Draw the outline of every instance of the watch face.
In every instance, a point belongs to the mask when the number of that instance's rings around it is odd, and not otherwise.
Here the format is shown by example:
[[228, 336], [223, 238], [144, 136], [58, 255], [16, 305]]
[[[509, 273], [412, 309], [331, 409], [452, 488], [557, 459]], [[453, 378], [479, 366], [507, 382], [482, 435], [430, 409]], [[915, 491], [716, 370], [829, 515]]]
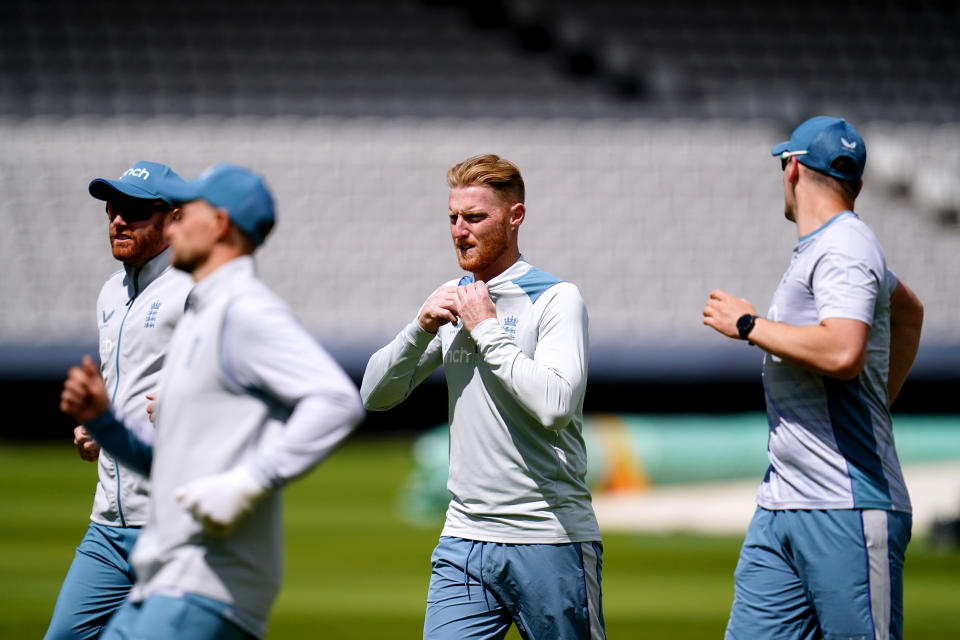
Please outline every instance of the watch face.
[[738, 318], [736, 325], [741, 339], [746, 339], [747, 335], [753, 327], [756, 317], [750, 314], [746, 314]]

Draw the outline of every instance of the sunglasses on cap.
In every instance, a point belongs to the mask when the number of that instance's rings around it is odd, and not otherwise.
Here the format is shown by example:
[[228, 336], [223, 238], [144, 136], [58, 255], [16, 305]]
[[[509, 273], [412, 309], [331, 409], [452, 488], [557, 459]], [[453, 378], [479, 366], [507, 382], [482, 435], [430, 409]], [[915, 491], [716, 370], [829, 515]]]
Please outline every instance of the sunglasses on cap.
[[786, 151], [782, 152], [779, 156], [781, 160], [781, 164], [782, 170], [786, 170], [785, 169], [790, 158], [796, 156], [805, 155], [809, 153], [807, 150], [801, 150], [797, 151]]
[[136, 200], [132, 199], [121, 201], [108, 201], [106, 204], [106, 212], [110, 221], [113, 222], [118, 215], [127, 223], [132, 223], [141, 222], [149, 219], [157, 212], [166, 212], [173, 208], [163, 202], [146, 200]]

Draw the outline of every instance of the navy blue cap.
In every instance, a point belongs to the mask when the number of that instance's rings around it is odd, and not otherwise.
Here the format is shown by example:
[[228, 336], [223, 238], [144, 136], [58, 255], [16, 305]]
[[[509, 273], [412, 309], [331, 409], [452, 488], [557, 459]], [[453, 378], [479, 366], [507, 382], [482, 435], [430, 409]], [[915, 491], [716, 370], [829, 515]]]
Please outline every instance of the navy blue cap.
[[[862, 177], [866, 161], [866, 150], [864, 141], [854, 127], [842, 119], [825, 116], [816, 116], [805, 121], [794, 130], [789, 141], [778, 144], [771, 151], [772, 155], [781, 157], [785, 153], [797, 156], [799, 162], [810, 168], [841, 180], [858, 183]], [[847, 157], [853, 161], [856, 170], [852, 173], [840, 171], [830, 166], [839, 157]]]
[[161, 199], [168, 204], [173, 204], [169, 199], [158, 191], [158, 186], [161, 182], [174, 184], [179, 183], [184, 184], [183, 179], [169, 167], [163, 164], [140, 160], [135, 163], [122, 174], [119, 179], [113, 180], [98, 178], [91, 181], [88, 188], [90, 195], [100, 200], [109, 201], [124, 197], [151, 200]]
[[275, 210], [273, 198], [264, 181], [261, 177], [247, 169], [228, 163], [223, 163], [209, 168], [196, 178], [188, 182], [165, 181], [159, 185], [164, 196], [177, 205], [201, 198], [215, 207], [220, 207], [226, 210], [232, 223], [237, 227], [257, 245], [261, 245], [275, 224]]

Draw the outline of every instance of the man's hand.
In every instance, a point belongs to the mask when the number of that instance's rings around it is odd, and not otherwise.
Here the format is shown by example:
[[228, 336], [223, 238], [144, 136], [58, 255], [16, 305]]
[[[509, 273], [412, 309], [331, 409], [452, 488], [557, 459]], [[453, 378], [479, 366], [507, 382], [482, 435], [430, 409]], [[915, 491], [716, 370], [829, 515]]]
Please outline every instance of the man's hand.
[[242, 519], [250, 513], [256, 505], [271, 489], [260, 484], [245, 465], [239, 465], [229, 471], [199, 478], [177, 488], [174, 493], [175, 497], [197, 521], [201, 523], [208, 534], [217, 537], [225, 537], [231, 534]]
[[457, 308], [457, 287], [446, 285], [437, 289], [423, 304], [418, 315], [418, 323], [422, 329], [430, 333], [436, 333], [440, 326], [448, 323], [457, 324], [458, 320]]
[[724, 291], [718, 289], [710, 292], [709, 299], [703, 311], [703, 324], [711, 327], [717, 331], [731, 338], [739, 339], [739, 334], [736, 324], [738, 319], [745, 314], [757, 315], [753, 305], [745, 299], [737, 298]]
[[496, 308], [490, 297], [487, 285], [483, 280], [457, 287], [457, 296], [459, 315], [465, 329], [469, 331], [485, 320], [491, 318], [496, 318]]
[[61, 394], [60, 410], [70, 416], [77, 422], [83, 424], [93, 419], [110, 408], [110, 402], [100, 373], [89, 356], [84, 356], [81, 366], [75, 366], [70, 369]]
[[74, 428], [74, 439], [73, 443], [77, 450], [82, 460], [90, 462], [97, 462], [99, 455], [100, 447], [93, 438], [89, 434], [83, 426], [78, 426]]

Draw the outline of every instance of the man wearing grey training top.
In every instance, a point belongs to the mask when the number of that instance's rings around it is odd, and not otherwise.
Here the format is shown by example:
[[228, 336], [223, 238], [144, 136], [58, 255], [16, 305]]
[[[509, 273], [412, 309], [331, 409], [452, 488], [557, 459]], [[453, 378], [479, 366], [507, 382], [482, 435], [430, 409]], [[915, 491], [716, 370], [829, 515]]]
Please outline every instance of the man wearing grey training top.
[[911, 533], [911, 504], [895, 447], [890, 404], [895, 400], [917, 355], [924, 309], [916, 295], [888, 269], [880, 241], [852, 209], [861, 189], [867, 154], [864, 140], [851, 124], [840, 118], [817, 116], [797, 126], [790, 138], [770, 150], [781, 162], [785, 217], [796, 225], [797, 240], [789, 266], [775, 291], [766, 316], [759, 316], [751, 303], [719, 289], [712, 291], [703, 312], [703, 323], [728, 337], [748, 341], [763, 350], [763, 378], [769, 427], [768, 452], [770, 464], [757, 493], [757, 508], [746, 535], [735, 574], [735, 593], [725, 637], [729, 640], [806, 640], [810, 638], [869, 638], [873, 640], [901, 640], [903, 623], [902, 584], [904, 555]]
[[[129, 415], [145, 417], [149, 397], [157, 385], [171, 335], [183, 312], [184, 302], [192, 284], [190, 276], [170, 266], [170, 251], [163, 227], [176, 208], [157, 193], [156, 186], [160, 180], [181, 180], [169, 166], [141, 160], [133, 164], [116, 180], [99, 178], [89, 182], [89, 194], [104, 202], [112, 254], [124, 267], [110, 276], [100, 290], [96, 307], [102, 376], [115, 406]], [[112, 455], [100, 455], [98, 446], [81, 425], [74, 429], [74, 443], [83, 459], [98, 462], [98, 478], [90, 522], [59, 592], [45, 640], [91, 640], [98, 637], [115, 611], [122, 605], [135, 581], [129, 555], [147, 518], [149, 495], [148, 478], [118, 463]]]
[[282, 518], [279, 488], [319, 463], [350, 431], [364, 415], [355, 385], [300, 324], [286, 305], [257, 278], [252, 255], [274, 225], [274, 202], [262, 179], [245, 169], [223, 163], [184, 185], [165, 183], [158, 188], [169, 201], [183, 204], [179, 214], [167, 227], [174, 267], [191, 273], [196, 284], [188, 296], [184, 315], [175, 330], [159, 385], [154, 430], [111, 408], [100, 377], [89, 358], [69, 372], [61, 398], [61, 409], [83, 423], [103, 448], [133, 467], [150, 473], [152, 491], [148, 519], [131, 558], [138, 577], [129, 600], [114, 617], [102, 637], [111, 640], [134, 638], [238, 639], [262, 636], [282, 578]]
[[423, 636], [430, 640], [502, 639], [513, 622], [528, 640], [592, 639], [605, 638], [601, 605], [601, 555], [600, 534], [585, 481], [586, 452], [581, 432], [588, 349], [587, 312], [577, 287], [531, 265], [519, 254], [518, 233], [525, 216], [524, 183], [516, 166], [494, 154], [467, 159], [449, 170], [449, 225], [460, 267], [472, 274], [443, 284], [424, 303], [417, 316], [396, 338], [370, 358], [360, 389], [367, 409], [385, 410], [399, 403], [442, 363], [449, 391], [450, 457], [448, 488], [452, 495], [440, 540], [434, 552]]

